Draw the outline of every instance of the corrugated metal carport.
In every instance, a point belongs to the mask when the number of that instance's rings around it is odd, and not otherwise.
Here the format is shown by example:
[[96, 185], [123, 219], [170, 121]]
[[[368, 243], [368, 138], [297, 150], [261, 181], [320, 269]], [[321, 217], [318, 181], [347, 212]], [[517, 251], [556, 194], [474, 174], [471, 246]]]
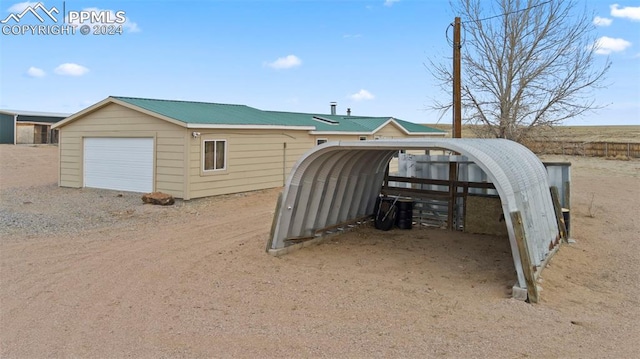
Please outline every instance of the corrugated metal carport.
[[464, 155], [481, 167], [494, 185], [500, 197], [510, 242], [519, 288], [528, 290], [530, 298], [533, 290], [537, 298], [537, 290], [534, 284], [534, 275], [541, 267], [558, 242], [558, 226], [544, 166], [537, 156], [525, 147], [513, 141], [498, 139], [422, 139], [418, 140], [393, 140], [330, 142], [317, 147], [304, 155], [293, 168], [279, 201], [267, 250], [274, 255], [285, 251], [291, 239], [314, 238], [322, 229], [354, 221], [372, 214], [383, 182], [388, 163], [398, 150], [419, 150], [442, 149], [453, 151]]

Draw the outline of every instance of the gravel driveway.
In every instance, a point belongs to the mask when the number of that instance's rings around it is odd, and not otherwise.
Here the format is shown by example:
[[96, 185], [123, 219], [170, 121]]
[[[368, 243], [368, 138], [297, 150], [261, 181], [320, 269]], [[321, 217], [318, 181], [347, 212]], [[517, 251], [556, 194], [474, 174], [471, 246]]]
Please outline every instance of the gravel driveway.
[[62, 234], [75, 235], [87, 230], [102, 227], [111, 227], [118, 228], [134, 225], [134, 222], [143, 218], [151, 220], [159, 220], [166, 217], [168, 213], [175, 213], [183, 204], [180, 200], [174, 208], [160, 208], [150, 205], [144, 205], [138, 193], [123, 192], [94, 189], [81, 189], [61, 188], [54, 184], [41, 186], [0, 191], [0, 236], [19, 235], [30, 237], [35, 235], [52, 234]]

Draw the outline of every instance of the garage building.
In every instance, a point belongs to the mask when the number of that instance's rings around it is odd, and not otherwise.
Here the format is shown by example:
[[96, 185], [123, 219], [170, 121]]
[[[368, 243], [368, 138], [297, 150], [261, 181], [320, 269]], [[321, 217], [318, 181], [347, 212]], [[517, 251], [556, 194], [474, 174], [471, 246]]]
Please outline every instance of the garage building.
[[443, 137], [446, 132], [390, 117], [368, 117], [336, 114], [336, 104], [331, 105], [329, 114], [317, 114], [265, 111], [243, 105], [237, 105], [121, 97], [110, 97], [68, 117], [53, 127], [59, 130], [60, 156], [59, 185], [65, 187], [88, 187], [137, 192], [161, 191], [179, 198], [188, 199], [277, 187], [283, 185], [293, 165], [304, 153], [317, 145], [329, 141]]
[[58, 142], [58, 131], [51, 128], [53, 124], [66, 118], [70, 114], [62, 113], [36, 112], [32, 111], [7, 110], [0, 110], [0, 144], [54, 144]]

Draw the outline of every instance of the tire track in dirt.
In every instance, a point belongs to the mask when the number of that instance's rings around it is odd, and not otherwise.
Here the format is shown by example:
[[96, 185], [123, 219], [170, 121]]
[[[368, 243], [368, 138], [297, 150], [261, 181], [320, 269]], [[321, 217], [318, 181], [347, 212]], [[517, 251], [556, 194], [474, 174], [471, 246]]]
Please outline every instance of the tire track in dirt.
[[[19, 278], [11, 283], [3, 283], [3, 322], [12, 325], [10, 319], [17, 313], [32, 313], [19, 317], [22, 323], [32, 323], [31, 329], [41, 327], [46, 323], [54, 323], [62, 329], [55, 332], [51, 339], [63, 343], [75, 343], [84, 341], [83, 335], [67, 336], [65, 328], [72, 328], [74, 322], [81, 320], [90, 323], [103, 323], [116, 317], [131, 325], [126, 332], [137, 331], [144, 332], [144, 325], [128, 320], [122, 308], [129, 304], [129, 309], [144, 307], [144, 298], [152, 301], [163, 291], [172, 293], [171, 286], [179, 286], [183, 280], [193, 280], [194, 273], [214, 256], [229, 256], [250, 239], [266, 240], [273, 204], [263, 200], [263, 209], [254, 202], [246, 204], [252, 206], [255, 214], [250, 222], [232, 212], [213, 210], [214, 220], [199, 216], [196, 221], [175, 219], [160, 229], [153, 222], [125, 232], [111, 233], [110, 229], [95, 230], [87, 234], [88, 238], [100, 238], [83, 241], [76, 238], [49, 238], [36, 240], [32, 243], [3, 243], [3, 272]], [[47, 314], [35, 310], [33, 303], [48, 303], [53, 304]], [[141, 314], [144, 323], [152, 314], [162, 314], [155, 310], [143, 310]], [[15, 337], [2, 339], [17, 339], [25, 333], [15, 330]], [[92, 331], [111, 326], [92, 325]], [[156, 282], [169, 281], [158, 288]], [[19, 271], [28, 275], [20, 279]], [[41, 278], [39, 282], [33, 282], [32, 278]], [[212, 236], [202, 236], [209, 232]], [[20, 253], [11, 252], [19, 249]], [[10, 268], [13, 273], [7, 273]]]
[[[278, 190], [183, 202], [172, 208], [141, 207], [131, 212], [116, 206], [116, 225], [81, 230], [78, 235], [18, 236], [0, 239], [0, 357], [293, 357], [582, 357], [638, 357], [638, 343], [638, 220], [630, 215], [638, 211], [638, 188], [637, 161], [621, 162], [580, 158], [572, 168], [573, 218], [577, 243], [561, 249], [543, 274], [542, 302], [534, 306], [507, 298], [503, 282], [515, 280], [507, 244], [488, 238], [433, 231], [381, 232], [365, 229], [338, 236], [322, 244], [276, 258], [263, 253]], [[55, 162], [44, 161], [33, 167], [17, 168], [15, 172], [50, 184], [50, 179], [29, 174], [29, 169]], [[593, 219], [586, 216], [590, 193], [595, 193], [599, 211]], [[58, 210], [44, 203], [48, 191], [41, 192], [43, 203], [32, 209]], [[65, 196], [79, 195], [83, 191], [67, 190]], [[110, 193], [104, 193], [104, 201], [114, 200]], [[90, 212], [95, 205], [80, 208]], [[608, 167], [615, 175], [606, 176]]]

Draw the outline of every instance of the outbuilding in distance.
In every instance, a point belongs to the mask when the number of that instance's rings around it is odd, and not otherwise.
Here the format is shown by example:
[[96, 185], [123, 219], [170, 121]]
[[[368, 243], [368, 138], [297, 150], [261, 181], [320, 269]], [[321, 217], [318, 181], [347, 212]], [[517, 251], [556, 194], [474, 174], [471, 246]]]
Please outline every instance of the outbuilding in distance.
[[52, 128], [55, 123], [62, 120], [70, 115], [66, 113], [41, 112], [14, 110], [0, 110], [0, 144], [54, 144], [58, 142], [58, 131]]
[[336, 107], [333, 103], [328, 114], [316, 114], [261, 110], [243, 105], [121, 97], [110, 97], [68, 117], [53, 127], [60, 131], [60, 153], [59, 186], [76, 188], [89, 187], [138, 192], [164, 192], [178, 198], [189, 199], [283, 186], [287, 176], [297, 159], [311, 148], [329, 141], [350, 140], [361, 141], [394, 138], [422, 138], [443, 137], [447, 132], [391, 117], [374, 117], [337, 114]]

